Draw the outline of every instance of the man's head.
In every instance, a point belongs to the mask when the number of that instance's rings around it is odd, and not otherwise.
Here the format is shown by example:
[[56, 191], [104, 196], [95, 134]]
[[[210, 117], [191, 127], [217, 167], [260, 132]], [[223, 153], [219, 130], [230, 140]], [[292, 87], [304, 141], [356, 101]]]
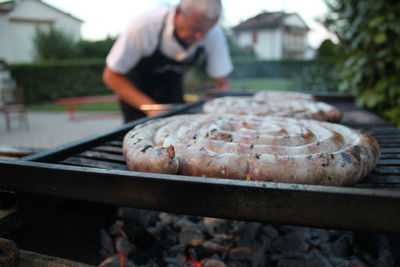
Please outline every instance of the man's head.
[[181, 4], [177, 7], [175, 19], [174, 21], [176, 33], [180, 39], [188, 45], [190, 45], [204, 37], [204, 36], [214, 25], [218, 20], [221, 13], [222, 7], [221, 0], [181, 0]]

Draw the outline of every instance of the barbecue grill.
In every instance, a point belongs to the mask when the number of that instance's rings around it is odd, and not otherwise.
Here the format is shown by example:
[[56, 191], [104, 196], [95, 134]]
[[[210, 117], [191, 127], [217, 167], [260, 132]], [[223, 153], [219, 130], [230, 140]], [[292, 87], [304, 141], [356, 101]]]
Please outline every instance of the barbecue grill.
[[[400, 233], [400, 132], [395, 128], [387, 125], [383, 120], [372, 114], [355, 106], [351, 96], [335, 94], [315, 94], [317, 99], [338, 107], [344, 112], [342, 124], [369, 132], [377, 139], [381, 147], [382, 156], [377, 167], [361, 182], [352, 187], [338, 187], [245, 181], [136, 172], [128, 171], [122, 153], [122, 138], [132, 127], [151, 119], [179, 114], [200, 112], [204, 100], [182, 105], [153, 118], [144, 118], [125, 125], [119, 128], [87, 139], [11, 161], [0, 160], [0, 188], [4, 190], [80, 200], [91, 202], [133, 207], [182, 214], [222, 218], [335, 229], [370, 231], [384, 233]], [[231, 92], [218, 95], [250, 95], [251, 92]]]

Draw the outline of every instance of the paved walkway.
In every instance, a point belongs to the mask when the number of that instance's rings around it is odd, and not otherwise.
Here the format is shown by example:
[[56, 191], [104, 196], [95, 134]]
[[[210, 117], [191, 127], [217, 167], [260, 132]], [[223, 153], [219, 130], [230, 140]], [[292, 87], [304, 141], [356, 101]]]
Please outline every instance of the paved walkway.
[[76, 113], [76, 120], [69, 120], [67, 113], [63, 112], [28, 112], [28, 118], [29, 128], [23, 127], [26, 125], [19, 125], [19, 121], [16, 114], [12, 114], [13, 118], [11, 131], [6, 130], [4, 114], [0, 112], [0, 146], [10, 147], [31, 148], [52, 148], [95, 135], [99, 134], [105, 131], [111, 130], [122, 125], [122, 118], [120, 114], [100, 113]]

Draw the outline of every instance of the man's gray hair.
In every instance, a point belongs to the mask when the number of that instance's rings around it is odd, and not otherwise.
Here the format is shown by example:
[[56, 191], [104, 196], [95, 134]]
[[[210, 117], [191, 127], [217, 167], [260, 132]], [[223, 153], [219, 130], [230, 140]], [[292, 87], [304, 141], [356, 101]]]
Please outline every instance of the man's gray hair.
[[212, 19], [218, 19], [221, 14], [222, 9], [222, 5], [221, 0], [181, 0], [180, 5], [181, 11], [182, 9], [183, 14], [189, 14], [191, 10], [195, 10], [206, 16], [207, 18]]

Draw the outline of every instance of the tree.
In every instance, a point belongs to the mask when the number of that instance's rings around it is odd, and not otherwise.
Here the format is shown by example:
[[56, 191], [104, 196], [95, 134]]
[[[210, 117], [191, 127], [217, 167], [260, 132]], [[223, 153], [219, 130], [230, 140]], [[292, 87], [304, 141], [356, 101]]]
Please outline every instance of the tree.
[[358, 104], [379, 114], [385, 118], [391, 123], [400, 127], [400, 77], [399, 73], [400, 69], [400, 26], [398, 18], [400, 11], [400, 2], [393, 0], [325, 0], [331, 12], [325, 19], [325, 24], [328, 28], [336, 33], [340, 41], [340, 50], [341, 60], [339, 66], [340, 83], [339, 90], [352, 92], [356, 97]]
[[35, 47], [35, 56], [37, 60], [45, 60], [62, 59], [71, 58], [75, 57], [75, 44], [72, 38], [60, 30], [56, 29], [56, 28], [52, 26], [47, 30], [37, 28], [33, 40]]
[[84, 58], [104, 58], [106, 57], [115, 41], [115, 38], [111, 38], [109, 35], [105, 40], [91, 41], [86, 40], [82, 40], [78, 43], [77, 44], [77, 57]]

